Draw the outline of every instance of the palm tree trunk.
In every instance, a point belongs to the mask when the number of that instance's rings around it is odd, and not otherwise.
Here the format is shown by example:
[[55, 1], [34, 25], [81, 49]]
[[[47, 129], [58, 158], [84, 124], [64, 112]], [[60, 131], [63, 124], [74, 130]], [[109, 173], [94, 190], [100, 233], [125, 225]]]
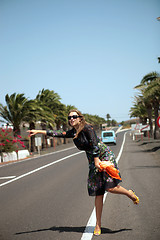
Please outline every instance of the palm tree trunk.
[[[49, 147], [47, 145], [47, 139], [46, 135], [42, 135], [42, 149], [45, 148]], [[46, 124], [45, 123], [41, 123], [42, 130], [46, 130]]]
[[13, 132], [14, 137], [18, 137], [16, 136], [21, 134], [20, 127], [15, 127], [14, 125]]
[[3, 152], [0, 152], [1, 160], [2, 163], [3, 161]]
[[[67, 129], [67, 124], [65, 122], [63, 125], [63, 130], [66, 131]], [[66, 138], [64, 138], [64, 142], [62, 143], [66, 144]]]
[[[143, 125], [147, 125], [147, 117], [146, 117], [142, 119], [142, 123]], [[147, 131], [144, 131], [144, 137], [147, 137]]]
[[56, 129], [59, 130], [60, 128], [61, 122], [60, 121], [56, 121]]
[[149, 121], [150, 129], [150, 136], [153, 136], [153, 130], [152, 117], [152, 108], [147, 108], [147, 112]]
[[[33, 152], [35, 152], [36, 149], [35, 144], [35, 136], [32, 136], [31, 139], [31, 147], [30, 151]], [[30, 122], [29, 130], [30, 128], [30, 130], [35, 129], [35, 123], [34, 122]]]
[[157, 133], [159, 133], [159, 128], [157, 124], [157, 119], [159, 115], [158, 113], [159, 109], [159, 105], [158, 100], [156, 103], [155, 101], [154, 108], [155, 122], [154, 136], [154, 139], [157, 139]]

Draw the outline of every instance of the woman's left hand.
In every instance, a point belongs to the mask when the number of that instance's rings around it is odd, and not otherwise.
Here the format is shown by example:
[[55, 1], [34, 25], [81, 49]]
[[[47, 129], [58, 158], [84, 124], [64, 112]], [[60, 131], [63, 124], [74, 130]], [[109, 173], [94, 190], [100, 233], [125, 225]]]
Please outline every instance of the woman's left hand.
[[105, 165], [108, 166], [114, 166], [114, 164], [110, 161], [101, 161], [102, 163], [105, 162]]
[[32, 129], [34, 130], [30, 130], [26, 131], [28, 132], [30, 137], [40, 133], [41, 134], [46, 134], [46, 131], [44, 130], [38, 130]]
[[100, 166], [99, 162], [100, 164], [100, 160], [97, 156], [96, 158], [94, 158], [95, 167], [99, 170], [100, 170]]

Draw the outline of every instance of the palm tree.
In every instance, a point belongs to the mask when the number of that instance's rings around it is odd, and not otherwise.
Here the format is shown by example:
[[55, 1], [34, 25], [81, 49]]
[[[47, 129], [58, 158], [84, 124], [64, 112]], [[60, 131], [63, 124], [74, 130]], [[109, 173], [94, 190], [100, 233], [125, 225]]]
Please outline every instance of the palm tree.
[[[147, 119], [148, 117], [150, 128], [150, 136], [152, 136], [153, 132], [152, 115], [153, 110], [152, 109], [152, 105], [150, 101], [150, 99], [144, 97], [144, 95], [137, 95], [139, 96], [135, 97], [134, 107], [133, 108], [132, 107], [130, 112], [133, 114], [129, 115], [132, 117], [138, 117], [140, 118], [140, 122], [143, 124], [147, 124]], [[132, 115], [134, 114], [135, 116]], [[132, 112], [133, 110], [133, 113]], [[138, 115], [135, 115], [136, 114]]]
[[[29, 123], [29, 129], [35, 129], [36, 123], [36, 122], [40, 121], [42, 123], [40, 124], [45, 123], [46, 125], [46, 122], [52, 126], [54, 125], [54, 118], [50, 113], [50, 109], [46, 106], [44, 106], [42, 102], [40, 102], [35, 99], [36, 100], [31, 100], [30, 103], [28, 110], [28, 114], [27, 115], [24, 119], [24, 121]], [[31, 139], [30, 149], [32, 153], [33, 152], [35, 151], [35, 136], [32, 136]]]
[[64, 128], [63, 126], [67, 124], [67, 116], [66, 111], [67, 113], [66, 108], [66, 106], [64, 104], [60, 103], [59, 104], [56, 109], [56, 116], [55, 121], [57, 130], [61, 129], [59, 128]]
[[28, 108], [30, 104], [30, 101], [23, 95], [25, 94], [19, 94], [13, 93], [13, 94], [9, 96], [8, 94], [5, 96], [6, 106], [2, 106], [4, 105], [0, 104], [0, 116], [8, 123], [12, 125], [13, 125], [13, 131], [15, 136], [18, 135], [20, 135], [20, 125], [24, 120], [28, 113]]
[[157, 124], [157, 119], [159, 115], [160, 103], [160, 78], [156, 77], [158, 78], [156, 79], [152, 82], [149, 85], [144, 91], [144, 96], [149, 99], [151, 99], [151, 102], [153, 106], [154, 112], [154, 117], [155, 125], [154, 136], [155, 140], [157, 137], [157, 133], [159, 133], [159, 128]]
[[145, 75], [141, 81], [140, 85], [136, 86], [135, 88], [140, 90], [143, 95], [144, 98], [148, 104], [148, 106], [146, 103], [147, 111], [151, 111], [151, 105], [154, 110], [155, 123], [154, 138], [157, 138], [157, 133], [156, 135], [158, 128], [157, 123], [156, 119], [157, 119], [160, 102], [160, 97], [159, 84], [160, 80], [159, 75], [157, 72], [152, 72], [146, 75]]
[[[36, 97], [36, 101], [37, 101], [45, 107], [49, 108], [50, 119], [51, 118], [53, 118], [55, 123], [56, 123], [57, 127], [57, 129], [59, 129], [62, 121], [63, 116], [64, 118], [62, 111], [63, 113], [63, 109], [62, 105], [63, 105], [60, 101], [60, 96], [52, 90], [46, 89], [42, 89], [38, 94]], [[49, 125], [50, 128], [53, 128], [53, 124], [50, 124], [50, 120], [49, 123], [45, 117], [41, 123], [42, 129], [46, 130], [47, 125]], [[44, 135], [43, 138], [43, 146], [46, 145], [46, 139]]]
[[43, 90], [39, 91], [38, 95], [36, 96], [36, 100], [39, 100], [37, 101], [44, 103], [42, 104], [50, 108], [53, 112], [57, 110], [56, 109], [59, 104], [61, 99], [59, 95], [52, 90], [46, 89], [41, 89]]
[[130, 108], [130, 115], [131, 119], [133, 117], [137, 117], [139, 118], [141, 123], [144, 124], [146, 124], [148, 115], [146, 109], [145, 104], [144, 106], [143, 97], [141, 96], [137, 96], [139, 97], [135, 97], [135, 99], [133, 107]]
[[110, 119], [111, 117], [109, 113], [106, 115], [107, 121], [108, 126], [110, 126]]

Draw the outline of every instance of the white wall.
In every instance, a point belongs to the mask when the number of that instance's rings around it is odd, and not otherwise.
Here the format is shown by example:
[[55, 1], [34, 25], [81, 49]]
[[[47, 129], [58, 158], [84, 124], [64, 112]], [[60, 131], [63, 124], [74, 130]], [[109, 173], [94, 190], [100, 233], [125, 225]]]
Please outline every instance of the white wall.
[[[3, 162], [13, 161], [17, 160], [17, 156], [16, 152], [12, 152], [10, 153], [3, 153]], [[19, 150], [18, 153], [18, 160], [23, 159], [29, 156], [30, 155], [28, 150]], [[0, 157], [0, 163], [1, 161], [1, 155]]]

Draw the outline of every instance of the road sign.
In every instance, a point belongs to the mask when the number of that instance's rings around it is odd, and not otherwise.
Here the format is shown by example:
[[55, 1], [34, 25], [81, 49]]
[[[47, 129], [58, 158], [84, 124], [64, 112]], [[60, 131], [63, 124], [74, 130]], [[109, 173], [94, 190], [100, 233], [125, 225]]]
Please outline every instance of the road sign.
[[41, 137], [36, 137], [35, 140], [35, 146], [41, 146], [42, 144]]
[[40, 148], [42, 144], [41, 137], [36, 137], [35, 140], [35, 146], [37, 146], [39, 155], [40, 155]]
[[142, 131], [149, 131], [150, 129], [150, 125], [142, 125], [141, 130]]
[[136, 123], [138, 124], [131, 124], [131, 127], [132, 131], [141, 130], [142, 124], [140, 123]]
[[148, 125], [136, 124], [132, 124], [131, 127], [132, 131], [149, 131], [150, 130], [150, 126]]
[[160, 129], [160, 115], [157, 119], [157, 124]]

